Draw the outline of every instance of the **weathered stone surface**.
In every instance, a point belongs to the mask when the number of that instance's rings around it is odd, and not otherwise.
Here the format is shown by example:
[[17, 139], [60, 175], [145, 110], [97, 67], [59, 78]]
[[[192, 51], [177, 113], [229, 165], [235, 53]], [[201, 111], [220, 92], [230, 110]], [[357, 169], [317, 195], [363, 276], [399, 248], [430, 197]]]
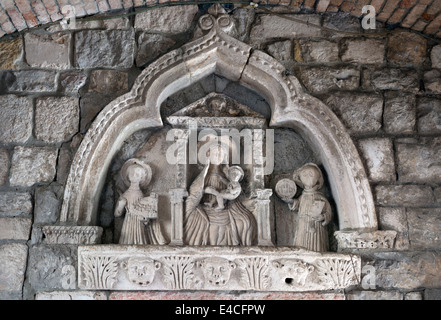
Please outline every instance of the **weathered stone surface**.
[[11, 186], [24, 186], [29, 187], [40, 182], [50, 182], [54, 180], [58, 150], [56, 148], [44, 147], [21, 147], [19, 146], [14, 148], [12, 159], [12, 165], [10, 171], [10, 177], [9, 182]]
[[349, 39], [344, 41], [342, 45], [342, 52], [341, 57], [342, 61], [347, 62], [367, 64], [381, 64], [384, 62], [385, 46], [385, 40], [369, 39]]
[[52, 292], [38, 292], [35, 297], [35, 300], [107, 300], [107, 294], [104, 292], [98, 291], [56, 291]]
[[6, 183], [7, 175], [9, 168], [9, 153], [7, 149], [0, 148], [0, 186], [4, 185]]
[[27, 256], [28, 248], [25, 244], [13, 243], [9, 243], [0, 246], [0, 291], [21, 292], [23, 284], [26, 267]]
[[[75, 26], [74, 24], [69, 25], [69, 30], [81, 30], [85, 29], [90, 30], [94, 29], [117, 30], [126, 30], [130, 28], [130, 21], [128, 17], [122, 17], [118, 18], [109, 19], [88, 21], [76, 20]], [[46, 29], [49, 33], [60, 32], [66, 30], [59, 24], [54, 24]]]
[[411, 248], [415, 250], [439, 249], [441, 245], [441, 208], [421, 208], [415, 209], [411, 209], [407, 209], [407, 216], [409, 228], [409, 237]]
[[103, 231], [103, 228], [96, 226], [61, 226], [57, 225], [55, 226], [49, 225], [42, 228], [43, 232], [45, 236], [45, 243], [50, 244], [76, 244], [74, 245], [83, 244], [89, 245], [92, 244], [97, 244], [101, 243], [101, 239]]
[[238, 38], [240, 41], [244, 41], [249, 33], [250, 30], [255, 18], [255, 12], [254, 8], [250, 8], [244, 7], [242, 8], [236, 8], [233, 12], [233, 13], [232, 17], [235, 19], [236, 23], [236, 27]]
[[63, 274], [63, 267], [67, 266], [71, 266], [76, 270], [77, 256], [77, 251], [76, 246], [61, 245], [37, 245], [39, 246], [34, 246], [30, 249], [29, 260], [28, 264], [34, 267], [28, 269], [27, 274], [30, 284], [34, 290], [62, 290], [63, 288], [64, 279], [69, 278], [73, 275], [69, 274]]
[[77, 93], [86, 83], [87, 79], [87, 75], [80, 71], [68, 71], [60, 74], [59, 78], [61, 91], [63, 91], [69, 93]]
[[412, 94], [407, 94], [400, 92], [392, 92], [385, 92], [385, 102], [383, 118], [383, 125], [386, 132], [394, 134], [406, 133], [410, 133], [414, 132], [416, 121], [416, 97]]
[[[330, 29], [335, 30], [341, 31], [356, 32], [361, 32], [361, 25], [359, 19], [349, 13], [345, 12], [339, 12], [338, 14], [334, 13], [329, 13], [324, 16], [323, 22], [323, 26]], [[345, 35], [341, 33], [335, 32], [331, 32], [325, 31], [323, 36], [330, 37], [344, 37]]]
[[23, 71], [8, 72], [5, 76], [5, 83], [6, 87], [9, 92], [55, 92], [57, 87], [56, 80], [56, 72], [51, 71], [33, 70], [27, 70]]
[[0, 192], [0, 216], [14, 216], [27, 215], [32, 213], [33, 207], [32, 199], [30, 193], [12, 192]]
[[377, 132], [381, 127], [382, 114], [383, 108], [383, 100], [381, 95], [360, 93], [336, 92], [337, 93], [330, 94], [323, 100], [340, 118], [348, 130], [350, 134], [369, 133]]
[[396, 31], [390, 35], [388, 41], [387, 58], [390, 63], [402, 66], [407, 66], [411, 65], [416, 66], [420, 65], [424, 62], [426, 58], [427, 44], [427, 40], [422, 36], [415, 33], [404, 31]]
[[24, 143], [31, 137], [32, 133], [33, 111], [31, 100], [25, 97], [18, 97], [14, 95], [5, 95], [0, 97], [0, 120], [1, 124], [0, 129], [0, 142], [5, 144], [10, 143]]
[[403, 182], [422, 183], [441, 183], [441, 166], [440, 162], [441, 156], [441, 138], [439, 137], [423, 139], [418, 143], [396, 143], [396, 150], [398, 169], [397, 169], [399, 181]]
[[424, 300], [441, 300], [441, 289], [425, 289], [424, 292]]
[[128, 31], [119, 30], [105, 31], [94, 30], [90, 31], [80, 31], [75, 34], [75, 51], [74, 55], [76, 68], [129, 68], [133, 65], [135, 50], [135, 37], [134, 32], [130, 30]]
[[437, 288], [441, 287], [441, 280], [439, 276], [439, 266], [441, 263], [441, 255], [436, 251], [428, 252], [408, 252], [403, 251], [399, 252], [382, 252], [365, 254], [362, 259], [375, 267], [375, 282], [377, 289], [403, 289], [410, 290], [424, 288]]
[[280, 41], [272, 43], [267, 46], [267, 52], [275, 58], [280, 61], [281, 60], [290, 60], [293, 54], [293, 50], [292, 41], [288, 40], [284, 40], [286, 41]]
[[417, 207], [428, 206], [434, 202], [434, 198], [432, 188], [428, 186], [416, 185], [380, 185], [375, 187], [376, 198], [379, 205], [390, 206], [396, 206]]
[[195, 16], [198, 11], [197, 5], [187, 5], [183, 6], [173, 6], [153, 9], [136, 15], [135, 22], [135, 28], [147, 31], [160, 32], [173, 34], [185, 32], [189, 29]]
[[0, 42], [0, 69], [7, 70], [14, 70], [18, 68], [20, 60], [22, 56], [23, 50], [23, 44], [22, 39], [23, 38], [19, 37], [13, 40], [3, 41]]
[[79, 99], [71, 97], [45, 97], [36, 99], [35, 116], [35, 134], [37, 139], [50, 143], [61, 142], [71, 139], [74, 134], [78, 132], [79, 124]]
[[386, 181], [394, 181], [396, 177], [395, 170], [395, 165], [392, 140], [385, 138], [371, 138], [359, 140], [358, 144], [362, 157], [365, 161], [367, 168], [369, 179], [375, 182]]
[[339, 61], [339, 49], [337, 43], [325, 40], [314, 41], [312, 40], [297, 40], [295, 50], [295, 60], [299, 62], [335, 62]]
[[25, 41], [26, 61], [30, 66], [39, 68], [60, 69], [66, 69], [70, 67], [70, 58], [69, 54], [70, 49], [71, 35], [61, 33], [45, 35], [30, 33], [26, 33], [24, 37]]
[[[53, 191], [51, 187], [41, 187], [36, 189], [35, 194], [35, 202], [34, 219], [34, 223], [47, 224], [52, 224], [56, 222], [59, 216], [60, 200], [60, 195], [58, 195]], [[60, 194], [60, 190], [57, 190]]]
[[[280, 38], [311, 37], [320, 36], [322, 31], [318, 28], [280, 17], [271, 15], [262, 15], [258, 16], [250, 32], [250, 38], [251, 42], [261, 42], [269, 39]], [[303, 21], [315, 25], [320, 25], [320, 16], [303, 14], [299, 15], [294, 14], [292, 15], [286, 15], [286, 17]]]
[[425, 91], [429, 93], [440, 94], [441, 92], [441, 71], [440, 71], [436, 69], [431, 70], [424, 73], [424, 87]]
[[354, 90], [359, 87], [360, 75], [359, 70], [352, 68], [335, 68], [313, 67], [299, 67], [299, 70], [296, 72], [299, 79], [302, 82], [309, 92], [314, 93], [323, 93], [332, 90]]
[[379, 228], [382, 230], [392, 230], [397, 231], [397, 235], [395, 240], [395, 244], [394, 248], [400, 250], [405, 250], [409, 249], [409, 236], [408, 231], [407, 218], [405, 208], [383, 207], [378, 208], [379, 224]]
[[94, 92], [106, 94], [122, 94], [128, 91], [128, 73], [111, 70], [93, 70], [90, 75], [89, 92]]
[[418, 120], [418, 132], [422, 134], [428, 134], [441, 133], [441, 102], [439, 99], [427, 98], [423, 98], [418, 100], [417, 108]]
[[357, 291], [351, 292], [346, 295], [348, 301], [349, 300], [403, 300], [403, 293], [396, 291], [372, 291], [368, 290], [370, 291]]
[[0, 240], [28, 240], [29, 238], [32, 222], [32, 218], [6, 217], [4, 218], [0, 218]]
[[132, 292], [111, 292], [108, 300], [189, 300], [268, 300], [344, 300], [346, 296], [342, 293], [325, 293], [311, 292], [307, 293], [279, 292], [272, 292], [262, 293], [258, 292], [248, 293], [242, 293], [234, 294], [225, 292], [219, 293], [213, 293], [208, 291], [194, 292], [189, 291], [185, 292], [155, 291], [136, 291]]
[[441, 45], [437, 45], [432, 48], [430, 55], [432, 66], [434, 68], [436, 68], [441, 69]]
[[82, 96], [80, 103], [80, 132], [85, 133], [89, 127], [93, 120], [102, 109], [113, 100], [117, 97], [113, 95], [93, 94], [89, 93]]
[[404, 294], [404, 300], [421, 300], [423, 299], [422, 294], [422, 292], [415, 291], [417, 292], [409, 292]]
[[441, 204], [441, 187], [438, 187], [434, 189], [434, 195], [436, 200], [436, 204]]
[[174, 39], [158, 34], [152, 34], [145, 32], [140, 32], [137, 39], [138, 49], [136, 57], [136, 66], [140, 67], [152, 61], [162, 54], [169, 50], [175, 43]]
[[362, 84], [362, 88], [366, 90], [372, 90], [376, 91], [383, 90], [393, 90], [415, 92], [419, 92], [419, 84], [418, 73], [411, 69], [380, 68], [382, 69], [366, 69], [363, 71]]

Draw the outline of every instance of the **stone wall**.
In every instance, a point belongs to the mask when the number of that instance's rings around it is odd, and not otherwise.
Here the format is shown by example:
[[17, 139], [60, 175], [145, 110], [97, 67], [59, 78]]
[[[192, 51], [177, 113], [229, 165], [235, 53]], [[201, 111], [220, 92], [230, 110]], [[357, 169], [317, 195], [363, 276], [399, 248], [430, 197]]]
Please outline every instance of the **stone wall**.
[[[360, 286], [345, 292], [261, 295], [248, 293], [239, 295], [206, 293], [206, 297], [230, 299], [272, 298], [279, 299], [441, 299], [441, 281], [439, 276], [441, 261], [441, 46], [437, 41], [403, 29], [395, 29], [375, 36], [362, 30], [359, 19], [341, 13], [310, 14], [294, 13], [284, 10], [281, 14], [326, 27], [360, 34], [333, 33], [251, 8], [235, 8], [231, 14], [237, 20], [239, 39], [273, 56], [298, 78], [309, 93], [325, 102], [343, 122], [358, 148], [364, 162], [375, 198], [380, 230], [396, 230], [398, 234], [394, 249], [359, 250], [363, 265], [374, 265], [376, 276], [375, 289], [365, 290]], [[0, 43], [0, 299], [46, 299], [50, 298], [95, 299], [129, 299], [176, 298], [176, 293], [136, 293], [88, 292], [76, 290], [77, 246], [73, 245], [49, 245], [44, 242], [42, 226], [58, 223], [64, 185], [73, 156], [94, 117], [112, 100], [128, 91], [143, 68], [163, 53], [179, 47], [190, 39], [201, 11], [194, 6], [159, 9], [128, 18], [84, 22], [77, 21], [75, 30], [64, 30], [56, 25]], [[185, 91], [179, 99], [191, 102], [199, 98], [197, 89]], [[232, 90], [219, 78], [214, 76], [212, 87], [217, 91]], [[183, 293], [187, 297], [200, 298], [200, 293]], [[378, 26], [377, 32], [387, 31]]]

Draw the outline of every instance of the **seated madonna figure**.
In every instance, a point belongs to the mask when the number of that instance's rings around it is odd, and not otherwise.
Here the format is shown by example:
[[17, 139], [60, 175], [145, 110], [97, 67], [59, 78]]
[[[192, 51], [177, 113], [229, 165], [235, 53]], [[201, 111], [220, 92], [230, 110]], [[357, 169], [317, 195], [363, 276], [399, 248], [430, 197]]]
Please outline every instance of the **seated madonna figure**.
[[[243, 176], [243, 171], [235, 168], [232, 171], [225, 160], [228, 150], [223, 144], [214, 144], [209, 150], [210, 156], [204, 168], [190, 186], [189, 195], [185, 204], [184, 231], [184, 243], [191, 245], [230, 245], [235, 246], [239, 245], [246, 246], [253, 245], [255, 241], [257, 225], [253, 214], [244, 206], [240, 200], [241, 189], [239, 183], [239, 179]], [[230, 176], [228, 180], [224, 172], [230, 172]], [[239, 172], [239, 174], [234, 174], [234, 181], [231, 181], [234, 172]], [[217, 202], [218, 206], [212, 206]], [[230, 193], [226, 192], [230, 188]]]
[[121, 175], [124, 183], [130, 187], [120, 196], [115, 209], [115, 217], [121, 217], [125, 211], [125, 217], [119, 241], [119, 244], [167, 244], [162, 232], [159, 223], [157, 219], [158, 215], [158, 199], [157, 194], [152, 193], [147, 197], [145, 197], [140, 187], [145, 187], [151, 182], [152, 172], [150, 166], [139, 159], [129, 159], [123, 166], [121, 170]]

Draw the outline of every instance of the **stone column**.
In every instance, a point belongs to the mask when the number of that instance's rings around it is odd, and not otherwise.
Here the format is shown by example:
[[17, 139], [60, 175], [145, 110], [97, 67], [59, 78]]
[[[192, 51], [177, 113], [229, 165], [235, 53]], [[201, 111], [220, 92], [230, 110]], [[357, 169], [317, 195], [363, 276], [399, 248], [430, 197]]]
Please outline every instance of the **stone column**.
[[273, 192], [272, 189], [256, 189], [257, 196], [256, 203], [257, 216], [258, 232], [258, 246], [274, 246], [271, 235], [271, 221], [270, 198]]
[[170, 196], [171, 212], [171, 238], [170, 245], [183, 245], [183, 224], [184, 208], [183, 203], [184, 197], [188, 197], [188, 192], [184, 189], [171, 189], [169, 192]]

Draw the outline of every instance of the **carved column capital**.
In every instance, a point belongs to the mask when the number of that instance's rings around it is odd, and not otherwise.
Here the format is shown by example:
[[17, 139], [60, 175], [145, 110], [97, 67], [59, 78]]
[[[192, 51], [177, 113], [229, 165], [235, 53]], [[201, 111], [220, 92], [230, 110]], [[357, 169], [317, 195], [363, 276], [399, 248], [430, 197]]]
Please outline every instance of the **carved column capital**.
[[187, 190], [180, 188], [176, 188], [178, 189], [173, 189], [169, 190], [170, 200], [171, 203], [174, 204], [182, 203], [183, 199], [188, 196], [188, 194]]

